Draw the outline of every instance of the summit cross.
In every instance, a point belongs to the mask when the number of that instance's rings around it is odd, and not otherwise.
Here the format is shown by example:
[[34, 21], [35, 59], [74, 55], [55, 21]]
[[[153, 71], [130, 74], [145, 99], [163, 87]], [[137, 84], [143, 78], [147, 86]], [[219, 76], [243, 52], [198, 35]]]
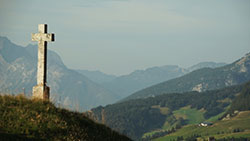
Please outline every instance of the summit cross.
[[55, 35], [52, 33], [47, 33], [47, 24], [39, 24], [38, 27], [38, 33], [32, 33], [32, 41], [38, 41], [38, 55], [37, 74], [37, 85], [33, 87], [33, 96], [31, 97], [45, 100], [49, 100], [50, 92], [49, 93], [50, 89], [46, 84], [47, 80], [47, 42], [51, 42], [55, 40]]

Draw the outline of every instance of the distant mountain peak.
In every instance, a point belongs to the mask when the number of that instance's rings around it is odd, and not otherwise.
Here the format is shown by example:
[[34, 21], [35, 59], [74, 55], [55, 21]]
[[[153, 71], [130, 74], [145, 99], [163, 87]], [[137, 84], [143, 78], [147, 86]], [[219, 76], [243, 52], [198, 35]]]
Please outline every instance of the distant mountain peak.
[[235, 63], [236, 69], [237, 67], [240, 68], [239, 71], [239, 73], [243, 73], [248, 71], [248, 69], [250, 66], [250, 53], [247, 53], [246, 55], [237, 61]]
[[250, 53], [247, 53], [246, 55], [237, 61], [236, 62], [237, 65], [241, 65], [250, 60]]

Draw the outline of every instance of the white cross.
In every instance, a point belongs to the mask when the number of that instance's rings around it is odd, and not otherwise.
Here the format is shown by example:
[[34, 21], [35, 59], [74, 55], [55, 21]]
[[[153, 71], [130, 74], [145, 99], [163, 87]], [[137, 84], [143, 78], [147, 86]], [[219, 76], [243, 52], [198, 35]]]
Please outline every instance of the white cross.
[[45, 24], [40, 24], [39, 23], [38, 28], [39, 33], [32, 33], [32, 41], [38, 41], [38, 55], [37, 74], [37, 85], [33, 87], [33, 96], [34, 98], [38, 98], [46, 100], [49, 100], [49, 90], [50, 88], [46, 85], [47, 65], [47, 42], [49, 42], [54, 41], [55, 37], [53, 33], [49, 34], [48, 32], [47, 34], [47, 25]]
[[39, 23], [38, 28], [39, 33], [32, 33], [32, 41], [38, 41], [38, 58], [37, 75], [37, 84], [46, 84], [47, 65], [47, 42], [52, 41], [54, 41], [54, 37], [55, 37], [53, 33], [49, 34], [47, 32], [47, 24], [40, 24]]

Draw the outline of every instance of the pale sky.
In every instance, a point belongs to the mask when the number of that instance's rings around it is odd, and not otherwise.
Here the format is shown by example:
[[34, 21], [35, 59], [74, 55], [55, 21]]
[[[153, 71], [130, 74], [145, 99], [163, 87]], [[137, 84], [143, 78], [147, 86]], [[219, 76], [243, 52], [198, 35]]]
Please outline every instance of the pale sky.
[[187, 67], [203, 61], [210, 61], [230, 63], [238, 59], [250, 51], [250, 0], [0, 0], [0, 36], [5, 36], [15, 43], [20, 45], [37, 44], [31, 41], [31, 33], [37, 33], [37, 24], [47, 23], [49, 27], [48, 31], [56, 34], [56, 42], [48, 44], [48, 48], [58, 53], [61, 57], [63, 61], [69, 68], [78, 69], [99, 70], [106, 73], [118, 75], [127, 74], [135, 70], [148, 68], [153, 66], [174, 65], [178, 65], [182, 67]]

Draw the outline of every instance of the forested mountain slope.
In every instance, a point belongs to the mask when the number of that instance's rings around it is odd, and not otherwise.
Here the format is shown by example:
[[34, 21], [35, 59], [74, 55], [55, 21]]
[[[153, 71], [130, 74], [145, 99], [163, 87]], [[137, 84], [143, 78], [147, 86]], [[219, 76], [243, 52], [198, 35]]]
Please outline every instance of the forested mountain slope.
[[[173, 130], [187, 124], [192, 123], [198, 123], [202, 121], [212, 119], [217, 120], [226, 110], [231, 103], [235, 98], [243, 89], [243, 88], [248, 89], [250, 82], [242, 85], [233, 86], [217, 90], [213, 90], [202, 92], [195, 92], [197, 91], [182, 93], [163, 94], [154, 97], [150, 97], [142, 99], [138, 99], [130, 100], [102, 107], [101, 106], [93, 109], [87, 113], [91, 117], [99, 122], [103, 123], [116, 130], [134, 139], [140, 139], [145, 133], [150, 132], [156, 130]], [[197, 114], [200, 118], [195, 121], [191, 118], [196, 116], [191, 114]], [[189, 113], [192, 115], [185, 115]]]

